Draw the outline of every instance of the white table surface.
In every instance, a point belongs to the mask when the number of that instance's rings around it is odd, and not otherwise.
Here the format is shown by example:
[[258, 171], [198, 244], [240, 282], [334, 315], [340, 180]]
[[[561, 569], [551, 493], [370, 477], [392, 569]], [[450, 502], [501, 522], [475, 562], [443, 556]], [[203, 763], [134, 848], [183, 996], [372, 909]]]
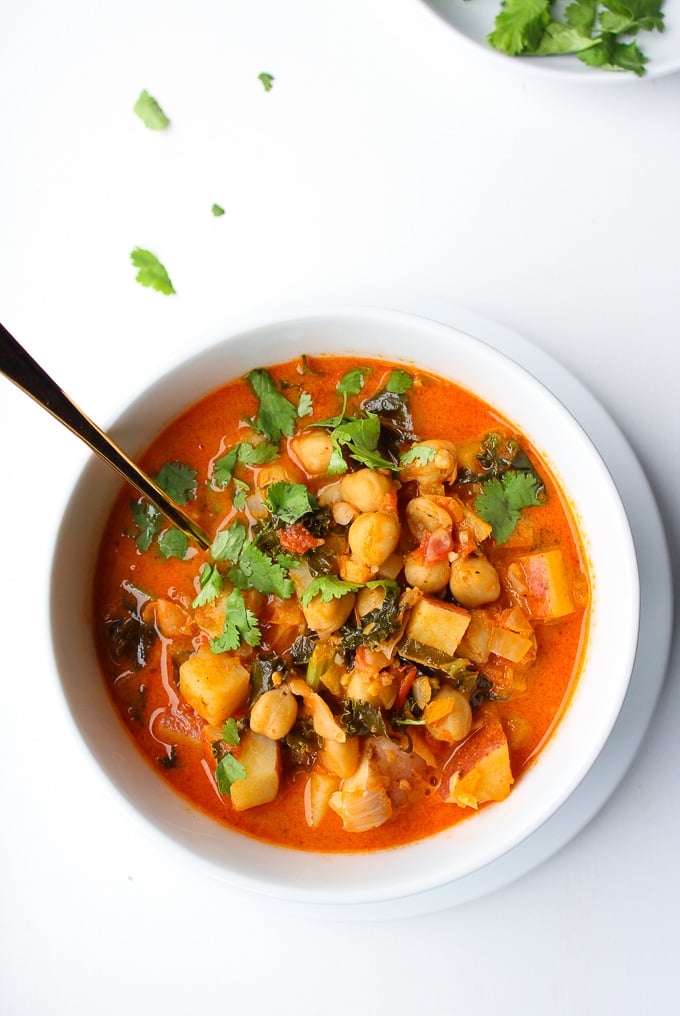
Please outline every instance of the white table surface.
[[[596, 395], [634, 447], [653, 486], [667, 530], [676, 575], [680, 564], [679, 473], [680, 165], [680, 76], [598, 85], [534, 75], [510, 61], [487, 60], [417, 0], [123, 0], [107, 5], [78, 0], [23, 0], [3, 7], [0, 34], [0, 319], [91, 415], [105, 425], [128, 399], [203, 334], [286, 301], [304, 302], [332, 292], [372, 294], [376, 302], [444, 301], [485, 315], [515, 330], [570, 369]], [[469, 903], [428, 915], [378, 923], [304, 918], [250, 903], [165, 854], [94, 773], [60, 705], [45, 619], [50, 556], [60, 511], [88, 452], [4, 379], [0, 384], [3, 489], [1, 597], [3, 694], [0, 745], [0, 1011], [4, 1014], [226, 1011], [338, 1013], [403, 1011], [532, 1014], [676, 1013], [680, 917], [680, 739], [677, 735], [680, 665], [677, 643], [658, 708], [633, 766], [600, 814], [558, 854], [514, 883]], [[177, 294], [168, 298], [136, 285], [128, 253], [137, 245], [156, 251], [171, 273]], [[142, 87], [157, 97], [173, 122], [165, 133], [148, 131], [130, 110]], [[263, 70], [277, 79], [268, 94], [256, 77]], [[222, 219], [210, 215], [213, 201], [226, 208]]]

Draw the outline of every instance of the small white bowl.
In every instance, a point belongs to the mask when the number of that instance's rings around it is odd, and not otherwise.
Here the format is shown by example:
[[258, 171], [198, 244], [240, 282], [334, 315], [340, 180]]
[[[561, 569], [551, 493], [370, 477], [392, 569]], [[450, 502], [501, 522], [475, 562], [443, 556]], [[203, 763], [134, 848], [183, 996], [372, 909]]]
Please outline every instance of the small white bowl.
[[265, 844], [231, 831], [190, 806], [163, 782], [138, 752], [113, 709], [97, 660], [92, 625], [92, 586], [98, 543], [120, 482], [111, 469], [93, 458], [85, 469], [68, 504], [58, 536], [52, 572], [51, 615], [55, 656], [66, 702], [96, 764], [131, 807], [170, 842], [231, 885], [281, 900], [320, 905], [378, 903], [440, 887], [481, 869], [526, 839], [560, 807], [592, 766], [616, 721], [632, 672], [638, 633], [639, 585], [634, 547], [626, 516], [609, 472], [586, 434], [555, 397], [524, 369], [483, 343], [445, 325], [401, 313], [367, 309], [331, 308], [297, 317], [244, 326], [228, 338], [208, 346], [174, 368], [141, 394], [108, 430], [132, 456], [139, 454], [173, 417], [209, 391], [252, 368], [289, 360], [303, 353], [356, 354], [412, 363], [464, 386], [494, 406], [531, 441], [549, 463], [571, 503], [588, 558], [592, 588], [592, 613], [584, 666], [569, 707], [536, 763], [523, 774], [506, 801], [487, 807], [471, 819], [428, 839], [373, 854], [329, 855], [300, 852]]

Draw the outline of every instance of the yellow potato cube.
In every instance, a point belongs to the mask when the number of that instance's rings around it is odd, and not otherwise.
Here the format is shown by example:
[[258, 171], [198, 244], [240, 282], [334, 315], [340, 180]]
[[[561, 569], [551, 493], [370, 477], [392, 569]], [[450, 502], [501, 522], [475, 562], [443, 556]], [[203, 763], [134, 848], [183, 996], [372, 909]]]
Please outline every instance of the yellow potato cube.
[[194, 655], [181, 664], [179, 671], [179, 691], [183, 697], [201, 717], [211, 724], [220, 725], [240, 707], [248, 696], [250, 684], [249, 672], [243, 667], [238, 657], [231, 654], [214, 654], [207, 645], [201, 645]]
[[278, 794], [280, 761], [279, 754], [279, 743], [262, 735], [249, 731], [244, 736], [239, 747], [238, 758], [246, 770], [246, 779], [235, 781], [231, 787], [231, 799], [235, 811], [243, 811], [273, 801]]
[[471, 734], [453, 754], [444, 767], [440, 793], [446, 802], [477, 809], [479, 805], [488, 801], [501, 801], [507, 797], [514, 779], [511, 770], [508, 743], [502, 726], [496, 717], [488, 717], [483, 725]]
[[454, 654], [470, 622], [470, 613], [462, 608], [424, 596], [413, 608], [406, 631], [406, 638], [438, 650], [450, 656]]

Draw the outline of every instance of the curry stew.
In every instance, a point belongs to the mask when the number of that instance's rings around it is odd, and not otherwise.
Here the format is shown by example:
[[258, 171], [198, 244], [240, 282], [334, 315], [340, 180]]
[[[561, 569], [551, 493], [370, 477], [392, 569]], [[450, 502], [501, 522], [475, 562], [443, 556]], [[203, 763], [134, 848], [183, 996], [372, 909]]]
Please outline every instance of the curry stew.
[[200, 551], [129, 487], [120, 494], [105, 528], [98, 561], [94, 596], [99, 656], [114, 703], [140, 751], [173, 788], [205, 812], [244, 833], [276, 844], [316, 851], [362, 851], [383, 848], [428, 836], [507, 796], [556, 726], [578, 675], [588, 618], [589, 590], [584, 556], [569, 509], [550, 472], [528, 441], [474, 395], [433, 375], [375, 360], [304, 357], [234, 381], [204, 398], [167, 427], [142, 458], [142, 467], [215, 538], [210, 553]]

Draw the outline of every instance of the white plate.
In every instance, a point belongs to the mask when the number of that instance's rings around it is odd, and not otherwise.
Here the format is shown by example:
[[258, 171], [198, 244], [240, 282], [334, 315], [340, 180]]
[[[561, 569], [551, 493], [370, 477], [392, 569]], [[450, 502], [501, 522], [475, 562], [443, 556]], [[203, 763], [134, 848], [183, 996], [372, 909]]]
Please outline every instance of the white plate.
[[[454, 30], [476, 46], [480, 47], [493, 59], [502, 60], [521, 69], [580, 81], [609, 83], [642, 80], [629, 72], [611, 72], [589, 67], [573, 55], [542, 57], [509, 57], [490, 46], [487, 41], [488, 34], [493, 31], [495, 18], [501, 8], [501, 0], [423, 0], [426, 4], [444, 19]], [[680, 70], [680, 0], [665, 0], [663, 7], [666, 28], [664, 32], [642, 32], [638, 40], [640, 47], [649, 59], [644, 77], [657, 77], [670, 74]]]
[[[584, 779], [561, 808], [528, 839], [492, 863], [470, 875], [433, 890], [398, 899], [354, 905], [299, 905], [242, 893], [255, 907], [282, 909], [288, 914], [334, 920], [381, 920], [423, 915], [465, 903], [499, 889], [535, 869], [573, 839], [601, 809], [623, 778], [640, 747], [663, 686], [672, 634], [673, 594], [669, 554], [665, 534], [651, 488], [633, 450], [601, 405], [575, 377], [547, 354], [513, 332], [470, 311], [422, 298], [409, 300], [382, 292], [376, 305], [391, 306], [441, 322], [484, 341], [524, 367], [555, 394], [585, 430], [606, 462], [625, 507], [638, 556], [640, 587], [640, 621], [637, 653], [629, 688], [616, 723], [604, 748]], [[342, 295], [350, 303], [372, 304], [377, 296], [354, 292]], [[328, 296], [337, 303], [337, 292]]]

